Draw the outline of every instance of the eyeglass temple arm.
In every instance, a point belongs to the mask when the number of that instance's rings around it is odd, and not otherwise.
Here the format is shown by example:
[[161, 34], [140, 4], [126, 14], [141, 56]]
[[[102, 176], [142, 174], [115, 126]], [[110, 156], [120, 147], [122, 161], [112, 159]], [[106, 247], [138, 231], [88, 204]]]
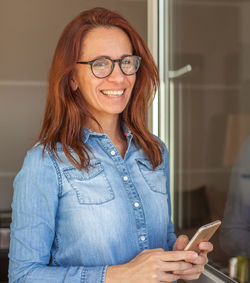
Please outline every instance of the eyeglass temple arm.
[[80, 64], [91, 64], [91, 62], [90, 62], [76, 61], [78, 62], [75, 63]]

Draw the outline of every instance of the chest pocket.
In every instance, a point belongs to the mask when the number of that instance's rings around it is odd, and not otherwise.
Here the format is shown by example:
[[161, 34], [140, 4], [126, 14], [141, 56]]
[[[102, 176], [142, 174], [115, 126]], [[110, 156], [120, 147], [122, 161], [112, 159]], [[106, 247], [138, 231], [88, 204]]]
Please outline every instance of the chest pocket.
[[105, 203], [112, 200], [115, 196], [106, 176], [103, 168], [100, 161], [91, 162], [88, 172], [84, 170], [79, 170], [73, 167], [72, 168], [68, 168], [64, 170], [64, 174], [66, 178], [76, 193], [78, 200], [80, 204], [85, 204], [90, 205], [96, 204], [96, 205]]
[[149, 160], [143, 159], [136, 159], [138, 166], [143, 177], [151, 190], [158, 193], [167, 194], [167, 186], [166, 184], [167, 178], [164, 172], [164, 168], [163, 163], [158, 166], [154, 171]]

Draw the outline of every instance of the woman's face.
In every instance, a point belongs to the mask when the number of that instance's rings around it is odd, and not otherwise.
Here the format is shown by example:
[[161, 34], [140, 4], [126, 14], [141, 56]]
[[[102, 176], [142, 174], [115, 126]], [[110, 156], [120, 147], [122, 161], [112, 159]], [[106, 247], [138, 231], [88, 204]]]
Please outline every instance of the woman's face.
[[[75, 90], [79, 88], [88, 105], [88, 109], [95, 118], [100, 122], [104, 119], [109, 118], [117, 118], [127, 105], [136, 79], [136, 75], [127, 76], [123, 74], [117, 62], [115, 65], [113, 72], [106, 78], [96, 78], [92, 72], [90, 65], [77, 64], [75, 73], [73, 74], [71, 86]], [[132, 55], [132, 45], [126, 33], [117, 27], [99, 27], [90, 31], [84, 38], [80, 57], [78, 61], [89, 61], [101, 57], [108, 57], [112, 59], [119, 59], [125, 55]]]

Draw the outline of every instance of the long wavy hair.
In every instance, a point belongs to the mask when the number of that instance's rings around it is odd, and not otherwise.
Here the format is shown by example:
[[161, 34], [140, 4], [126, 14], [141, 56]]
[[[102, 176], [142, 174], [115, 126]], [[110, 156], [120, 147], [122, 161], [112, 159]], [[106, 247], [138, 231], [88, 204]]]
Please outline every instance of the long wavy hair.
[[[90, 154], [91, 150], [84, 141], [82, 133], [83, 127], [88, 119], [93, 119], [97, 122], [88, 110], [86, 103], [81, 93], [73, 91], [70, 84], [70, 80], [76, 63], [80, 55], [82, 41], [88, 32], [93, 29], [101, 26], [108, 27], [117, 27], [123, 30], [128, 36], [131, 42], [133, 49], [133, 54], [142, 57], [141, 65], [136, 75], [136, 80], [129, 103], [120, 115], [121, 121], [125, 123], [131, 131], [135, 142], [138, 147], [142, 148], [155, 169], [162, 161], [162, 147], [161, 142], [150, 133], [147, 126], [147, 110], [152, 101], [157, 88], [159, 84], [159, 77], [157, 68], [150, 52], [143, 40], [131, 25], [122, 16], [115, 12], [102, 8], [94, 8], [83, 12], [66, 26], [62, 34], [59, 39], [52, 62], [49, 74], [49, 82], [48, 93], [42, 126], [38, 140], [40, 145], [44, 146], [43, 150], [48, 149], [60, 160], [57, 150], [56, 143], [61, 142], [65, 154], [69, 161], [78, 169], [88, 169], [90, 162]], [[73, 157], [73, 151], [77, 154], [78, 158]]]

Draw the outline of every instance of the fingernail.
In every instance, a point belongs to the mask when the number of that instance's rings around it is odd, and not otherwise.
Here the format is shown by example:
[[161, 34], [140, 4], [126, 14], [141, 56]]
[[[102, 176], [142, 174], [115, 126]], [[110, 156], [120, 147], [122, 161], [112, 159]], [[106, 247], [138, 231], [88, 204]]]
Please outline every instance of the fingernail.
[[201, 249], [205, 249], [206, 247], [206, 243], [200, 243], [199, 248]]

